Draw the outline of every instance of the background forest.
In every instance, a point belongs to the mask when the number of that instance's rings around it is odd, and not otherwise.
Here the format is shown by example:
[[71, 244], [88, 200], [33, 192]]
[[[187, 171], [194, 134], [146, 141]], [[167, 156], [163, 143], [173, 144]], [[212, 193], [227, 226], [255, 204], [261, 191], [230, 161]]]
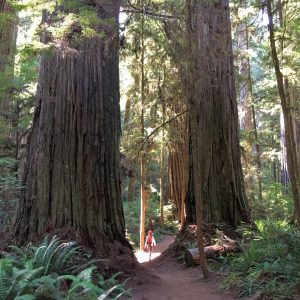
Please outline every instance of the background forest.
[[[225, 224], [237, 229], [242, 247], [241, 253], [222, 256], [209, 265], [210, 270], [226, 271], [228, 275], [222, 284], [223, 288], [238, 287], [240, 298], [258, 292], [260, 297], [287, 299], [299, 289], [300, 279], [300, 190], [300, 81], [300, 2], [295, 0], [252, 0], [216, 1], [171, 0], [95, 1], [74, 0], [70, 1], [0, 0], [0, 221], [4, 232], [13, 232], [13, 238], [8, 242], [22, 245], [40, 240], [48, 233], [66, 227], [86, 246], [107, 254], [112, 251], [107, 244], [117, 241], [131, 253], [131, 247], [143, 249], [148, 220], [154, 221], [157, 240], [166, 235], [172, 235], [191, 224]], [[19, 280], [19, 289], [13, 286], [3, 299], [37, 299], [16, 297], [36, 292], [36, 283], [56, 293], [55, 299], [81, 295], [81, 287], [89, 291], [90, 300], [102, 293], [121, 295], [127, 294], [127, 290], [112, 277], [106, 281], [99, 277], [97, 283], [90, 280], [96, 269], [88, 264], [85, 270], [64, 270], [64, 260], [37, 262], [37, 249], [63, 249], [61, 240], [55, 238], [29, 250], [35, 261], [28, 266], [26, 253], [15, 247], [18, 259], [0, 259], [0, 273]], [[72, 286], [62, 290], [52, 276], [53, 272], [60, 275], [73, 274], [63, 279], [72, 281]], [[36, 272], [37, 281], [28, 286], [26, 279], [44, 263], [43, 278]], [[76, 260], [79, 254], [71, 246], [65, 252]], [[13, 266], [27, 271], [19, 277], [11, 271]], [[203, 233], [199, 230], [198, 241], [192, 245], [202, 247]], [[48, 265], [56, 264], [58, 270], [54, 272]]]

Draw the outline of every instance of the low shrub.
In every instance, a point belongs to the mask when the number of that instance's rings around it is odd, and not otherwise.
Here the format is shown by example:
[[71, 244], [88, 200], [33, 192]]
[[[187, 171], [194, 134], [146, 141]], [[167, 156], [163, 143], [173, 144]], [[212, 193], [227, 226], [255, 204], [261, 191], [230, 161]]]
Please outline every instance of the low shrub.
[[237, 287], [240, 290], [239, 297], [248, 296], [260, 291], [262, 297], [269, 297], [272, 299], [290, 299], [294, 290], [300, 282], [300, 235], [299, 231], [284, 222], [272, 222], [260, 221], [256, 223], [258, 231], [255, 238], [250, 243], [247, 248], [241, 254], [228, 257], [223, 262], [228, 265], [229, 274], [222, 284], [223, 288]]

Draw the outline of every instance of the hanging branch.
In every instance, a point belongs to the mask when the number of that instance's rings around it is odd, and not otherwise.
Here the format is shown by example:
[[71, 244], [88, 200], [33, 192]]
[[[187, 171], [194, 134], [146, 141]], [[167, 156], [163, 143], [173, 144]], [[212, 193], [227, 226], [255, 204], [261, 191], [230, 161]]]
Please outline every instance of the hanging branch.
[[143, 149], [145, 145], [152, 135], [153, 135], [167, 124], [171, 122], [180, 116], [184, 114], [190, 110], [188, 108], [186, 111], [182, 112], [168, 120], [160, 125], [156, 128], [142, 141], [141, 140], [142, 144], [138, 152], [137, 157], [137, 159], [140, 153]]
[[177, 118], [186, 113], [190, 110], [188, 109], [180, 113], [175, 116], [164, 122], [153, 130], [148, 136], [136, 143], [124, 151], [127, 152], [131, 149], [142, 143], [141, 147], [140, 148], [136, 157], [137, 159], [139, 155], [139, 154], [143, 149], [143, 148], [147, 142], [150, 138], [152, 136], [163, 127]]

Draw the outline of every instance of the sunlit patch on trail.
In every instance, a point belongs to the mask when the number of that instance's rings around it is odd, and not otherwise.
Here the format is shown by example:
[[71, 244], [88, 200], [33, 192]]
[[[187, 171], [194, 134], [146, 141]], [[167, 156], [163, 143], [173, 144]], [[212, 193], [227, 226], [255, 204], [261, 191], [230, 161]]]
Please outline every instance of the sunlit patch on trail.
[[[149, 261], [149, 252], [147, 252], [139, 250], [135, 252], [135, 255], [139, 263], [144, 263]], [[153, 251], [151, 254], [151, 260], [152, 260], [160, 256], [161, 254], [161, 252], [159, 252]]]
[[[174, 236], [165, 236], [158, 242], [156, 248], [155, 246], [151, 254], [151, 261], [156, 258], [160, 256], [173, 242], [175, 238]], [[135, 255], [139, 263], [144, 263], [149, 262], [149, 252], [139, 250], [135, 252]]]

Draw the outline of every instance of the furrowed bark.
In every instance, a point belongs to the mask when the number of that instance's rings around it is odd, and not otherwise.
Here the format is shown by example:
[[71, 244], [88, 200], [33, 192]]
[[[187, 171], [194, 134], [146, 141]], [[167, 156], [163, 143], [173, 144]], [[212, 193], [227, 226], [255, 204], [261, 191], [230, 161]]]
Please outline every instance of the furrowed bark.
[[76, 230], [83, 243], [96, 249], [98, 253], [108, 254], [107, 244], [117, 241], [129, 247], [126, 237], [120, 186], [120, 157], [119, 150], [120, 128], [118, 54], [119, 43], [117, 30], [119, 2], [112, 4], [94, 4], [103, 19], [110, 18], [115, 19], [115, 24], [106, 29], [105, 37], [84, 38], [77, 42], [73, 41], [67, 46], [57, 46], [53, 51], [41, 56], [37, 98], [33, 126], [29, 139], [25, 171], [22, 179], [25, 189], [18, 206], [14, 228], [14, 232], [18, 241], [24, 243], [38, 236], [42, 236], [48, 231], [67, 227]]

